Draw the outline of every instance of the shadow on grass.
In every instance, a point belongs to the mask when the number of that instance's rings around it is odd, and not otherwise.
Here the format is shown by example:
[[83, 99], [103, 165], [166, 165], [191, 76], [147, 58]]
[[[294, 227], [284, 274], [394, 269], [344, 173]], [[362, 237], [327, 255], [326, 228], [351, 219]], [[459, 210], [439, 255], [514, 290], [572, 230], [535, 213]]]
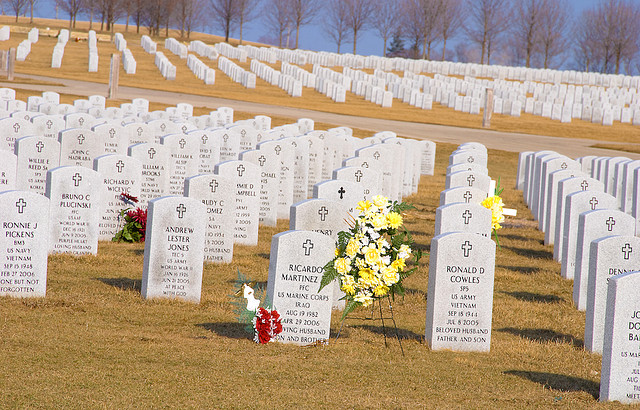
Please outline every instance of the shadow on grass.
[[539, 303], [560, 303], [563, 299], [555, 295], [545, 295], [528, 292], [501, 292], [522, 301], [532, 302]]
[[549, 260], [553, 258], [553, 252], [546, 250], [536, 250], [525, 248], [521, 248], [509, 246], [502, 246], [502, 248], [509, 250], [517, 254], [517, 255], [535, 259], [549, 259]]
[[572, 344], [575, 348], [584, 349], [584, 341], [569, 334], [562, 334], [549, 329], [528, 329], [506, 328], [501, 328], [496, 331], [512, 334], [539, 343], [565, 343]]
[[225, 322], [221, 323], [202, 323], [195, 325], [207, 330], [219, 336], [235, 339], [250, 339], [253, 337], [245, 329], [246, 325], [236, 322]]
[[[391, 320], [385, 320], [385, 326], [383, 329], [382, 325], [357, 324], [353, 325], [349, 325], [349, 328], [356, 329], [362, 329], [382, 336], [386, 334], [387, 339], [396, 339], [396, 331]], [[409, 330], [398, 328], [398, 335], [401, 340], [413, 340], [421, 343], [424, 339], [424, 335], [418, 334]], [[345, 336], [345, 330], [346, 324], [341, 333], [341, 337]], [[375, 321], [379, 323], [379, 319]]]
[[136, 255], [141, 256], [145, 255], [144, 254], [144, 249], [134, 249], [130, 251]]
[[269, 260], [270, 260], [270, 254], [268, 253], [257, 253], [256, 255], [264, 259]]
[[599, 397], [599, 383], [586, 379], [570, 376], [552, 373], [530, 371], [518, 370], [509, 370], [504, 372], [504, 374], [512, 375], [526, 379], [551, 389], [564, 392], [576, 392], [583, 391], [588, 393], [596, 399]]
[[532, 238], [526, 236], [515, 234], [507, 234], [499, 233], [499, 235], [500, 239], [504, 238], [505, 239], [520, 241], [528, 242], [532, 240]]
[[107, 285], [123, 290], [141, 292], [141, 286], [142, 280], [126, 278], [120, 277], [122, 278], [93, 278]]
[[408, 295], [412, 295], [417, 294], [421, 296], [422, 298], [426, 300], [427, 296], [427, 292], [424, 291], [420, 289], [406, 288], [405, 289], [405, 294]]
[[540, 269], [534, 267], [526, 266], [512, 266], [500, 265], [496, 265], [497, 268], [502, 268], [511, 271], [519, 273], [528, 275], [532, 274], [537, 273]]

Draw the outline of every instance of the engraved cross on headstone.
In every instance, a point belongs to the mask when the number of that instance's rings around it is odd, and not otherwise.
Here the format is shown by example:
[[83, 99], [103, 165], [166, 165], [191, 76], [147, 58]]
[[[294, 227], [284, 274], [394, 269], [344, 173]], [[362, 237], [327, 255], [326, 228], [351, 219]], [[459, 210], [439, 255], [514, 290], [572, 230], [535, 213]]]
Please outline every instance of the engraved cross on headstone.
[[467, 190], [463, 196], [463, 199], [464, 197], [466, 203], [469, 203], [473, 196], [471, 192]]
[[38, 141], [38, 142], [35, 146], [37, 150], [38, 153], [41, 153], [44, 147], [44, 143], [42, 141]]
[[156, 151], [152, 146], [148, 151], [149, 157], [149, 159], [153, 159], [154, 155], [155, 155]]
[[377, 151], [376, 151], [373, 156], [375, 160], [379, 160], [380, 156], [380, 153]]
[[77, 138], [79, 145], [82, 145], [85, 139], [84, 135], [83, 134], [79, 134]]
[[275, 150], [276, 155], [279, 155], [282, 149], [280, 145], [277, 145], [274, 150]]
[[472, 187], [474, 182], [475, 182], [475, 178], [474, 175], [469, 175], [467, 179], [468, 183], [469, 183], [469, 187]]
[[610, 216], [605, 223], [606, 223], [608, 231], [611, 232], [616, 223], [613, 217], [611, 216]]
[[15, 122], [13, 127], [16, 134], [17, 133], [18, 133], [20, 129], [20, 124], [16, 123]]
[[624, 255], [624, 259], [629, 261], [630, 255], [632, 252], [632, 248], [629, 243], [626, 243], [621, 249]]
[[339, 188], [338, 192], [340, 195], [340, 199], [344, 199], [343, 195], [345, 194], [343, 193], [347, 193], [346, 192], [344, 188], [345, 187], [340, 187], [340, 190]]
[[588, 181], [584, 180], [583, 180], [581, 184], [582, 191], [586, 191], [589, 185]]
[[355, 174], [356, 180], [357, 182], [361, 182], [361, 181], [363, 174], [361, 170], [357, 170]]
[[54, 123], [50, 120], [49, 119], [46, 123], [47, 129], [51, 129], [53, 124]]
[[217, 188], [219, 185], [217, 181], [216, 180], [212, 180], [209, 185], [211, 188], [211, 192], [214, 193], [216, 192]]
[[363, 168], [369, 168], [369, 166], [368, 162], [363, 162], [362, 165]]
[[469, 156], [467, 160], [468, 163], [472, 163], [474, 162], [474, 158], [471, 156]]
[[563, 170], [567, 169], [568, 166], [566, 162], [563, 162], [561, 165], [561, 169]]
[[118, 173], [121, 173], [125, 165], [123, 161], [121, 160], [120, 160], [115, 164]]
[[182, 219], [187, 209], [186, 208], [184, 205], [184, 204], [181, 203], [176, 209], [176, 210], [178, 214], [178, 218]]
[[305, 252], [305, 256], [310, 256], [312, 250], [314, 246], [311, 240], [312, 239], [308, 239], [303, 243], [302, 247], [303, 247]]
[[467, 225], [469, 224], [469, 220], [472, 218], [472, 214], [468, 209], [462, 214], [462, 218], [464, 219], [464, 224]]
[[205, 134], [203, 134], [201, 138], [203, 144], [206, 144], [208, 139], [208, 136]]
[[589, 203], [591, 205], [591, 209], [594, 210], [595, 210], [598, 203], [598, 201], [596, 197], [592, 197]]
[[224, 134], [223, 137], [224, 143], [226, 144], [229, 138], [228, 134]]
[[24, 212], [24, 209], [27, 205], [26, 201], [22, 198], [21, 198], [16, 202], [16, 206], [18, 210], [18, 213], [21, 214]]
[[262, 155], [258, 158], [258, 162], [260, 163], [260, 166], [264, 166], [264, 165], [266, 161], [266, 157], [263, 155]]
[[144, 131], [142, 127], [138, 127], [136, 131], [137, 131], [138, 137], [141, 137], [143, 132]]
[[78, 119], [78, 123], [82, 126], [84, 124], [85, 120], [83, 117], [81, 117]]
[[328, 213], [328, 209], [324, 206], [322, 206], [318, 211], [318, 213], [320, 216], [321, 221], [323, 221], [324, 222]]
[[238, 172], [238, 176], [241, 177], [242, 177], [245, 170], [245, 167], [241, 164], [236, 168]]
[[82, 180], [82, 176], [78, 173], [76, 173], [72, 178], [74, 182], [74, 186], [77, 187], [78, 187], [81, 180]]
[[110, 136], [110, 138], [114, 138], [114, 137], [116, 133], [115, 129], [113, 128], [111, 128], [108, 132]]
[[180, 148], [183, 149], [184, 149], [185, 144], [186, 146], [186, 141], [183, 139], [182, 138], [179, 142]]
[[463, 249], [463, 253], [464, 257], [469, 257], [471, 251], [473, 247], [471, 243], [467, 240], [461, 246], [462, 251]]

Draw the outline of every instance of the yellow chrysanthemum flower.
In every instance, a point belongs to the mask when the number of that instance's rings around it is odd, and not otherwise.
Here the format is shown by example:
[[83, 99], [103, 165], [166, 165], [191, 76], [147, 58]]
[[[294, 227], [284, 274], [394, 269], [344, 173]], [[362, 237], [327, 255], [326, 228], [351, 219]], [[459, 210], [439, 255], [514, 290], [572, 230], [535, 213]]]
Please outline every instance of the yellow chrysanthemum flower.
[[495, 195], [485, 198], [481, 203], [482, 206], [492, 211], [492, 229], [497, 230], [501, 228], [500, 222], [504, 222], [503, 208], [504, 204], [500, 196]]
[[366, 249], [365, 254], [364, 252], [365, 262], [369, 265], [373, 265], [377, 263], [380, 259], [380, 254], [378, 250], [374, 247], [368, 246], [370, 247], [365, 247]]
[[346, 294], [351, 295], [351, 296], [355, 294], [355, 283], [353, 277], [350, 275], [344, 275], [340, 277], [341, 281], [341, 290], [345, 292]]
[[402, 217], [399, 213], [395, 212], [389, 212], [386, 217], [388, 225], [393, 229], [396, 229], [401, 226], [403, 222], [403, 218]]
[[381, 270], [382, 277], [381, 278], [384, 284], [388, 286], [390, 286], [394, 284], [399, 280], [399, 276], [397, 270], [389, 266], [382, 269]]
[[371, 223], [376, 230], [386, 229], [388, 225], [388, 221], [385, 215], [383, 214], [375, 214], [371, 220]]
[[365, 283], [369, 283], [373, 281], [375, 277], [373, 270], [372, 270], [368, 268], [364, 268], [359, 270], [359, 274], [361, 281]]
[[336, 258], [334, 262], [334, 267], [339, 274], [343, 274], [347, 273], [350, 269], [350, 267], [345, 258]]
[[384, 296], [388, 293], [389, 289], [390, 288], [386, 286], [381, 284], [382, 285], [378, 285], [373, 291], [373, 292], [376, 297], [380, 297]]
[[361, 303], [363, 307], [368, 307], [373, 301], [373, 299], [369, 294], [361, 293], [354, 297], [354, 301]]
[[398, 258], [391, 263], [391, 267], [397, 271], [402, 271], [405, 267], [405, 260], [401, 258]]
[[355, 256], [358, 251], [359, 246], [358, 241], [357, 241], [353, 238], [351, 239], [350, 239], [346, 247], [346, 255], [352, 258], [355, 257]]
[[377, 195], [372, 198], [372, 200], [374, 205], [379, 208], [383, 208], [387, 206], [389, 201], [388, 198], [381, 195]]
[[357, 210], [362, 214], [366, 213], [371, 207], [371, 202], [367, 200], [363, 201], [359, 201], [356, 207]]

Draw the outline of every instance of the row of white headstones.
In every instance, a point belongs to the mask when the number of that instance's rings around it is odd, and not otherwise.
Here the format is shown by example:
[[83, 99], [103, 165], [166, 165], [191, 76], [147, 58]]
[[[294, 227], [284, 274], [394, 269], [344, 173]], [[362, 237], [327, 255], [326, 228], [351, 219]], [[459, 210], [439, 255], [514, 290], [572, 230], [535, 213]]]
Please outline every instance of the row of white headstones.
[[626, 403], [640, 403], [640, 291], [640, 240], [637, 236], [638, 198], [638, 176], [640, 172], [640, 162], [623, 157], [604, 157], [586, 156], [574, 160], [553, 151], [521, 152], [516, 188], [523, 190], [524, 198], [539, 226], [545, 233], [545, 244], [554, 246], [553, 258], [561, 263], [561, 274], [564, 279], [573, 280], [573, 302], [579, 310], [586, 311], [584, 347], [589, 351], [603, 354], [600, 391], [600, 401], [616, 400]]
[[[311, 157], [315, 159], [317, 177], [339, 178], [308, 186], [300, 185], [299, 199], [305, 199], [310, 192], [316, 197], [292, 208], [291, 229], [304, 230], [304, 213], [312, 215], [323, 225], [313, 229], [335, 240], [340, 224], [357, 201], [382, 192], [396, 199], [414, 192], [421, 172], [433, 174], [435, 144], [395, 138], [393, 133], [384, 133], [362, 140], [346, 135], [347, 129], [314, 132], [311, 119], [264, 133], [264, 141], [244, 151], [238, 149], [234, 157], [217, 164], [210, 158], [211, 174], [196, 175], [203, 141], [202, 135], [175, 134], [162, 137], [162, 144], [142, 143], [142, 156], [157, 162], [147, 170], [168, 169], [164, 174], [185, 184], [178, 196], [154, 200], [158, 210], [162, 201], [181, 201], [174, 208], [176, 224], [186, 221], [187, 209], [206, 210], [184, 228], [157, 228], [153, 236], [154, 224], [169, 224], [160, 217], [154, 219], [151, 204], [149, 210], [148, 247], [158, 240], [169, 256], [154, 256], [151, 261], [165, 261], [158, 269], [167, 271], [161, 293], [149, 293], [149, 297], [177, 297], [191, 300], [200, 299], [200, 291], [193, 293], [184, 290], [202, 281], [180, 276], [205, 261], [230, 262], [234, 243], [256, 243], [259, 217], [268, 208], [286, 210], [275, 214], [267, 224], [274, 224], [278, 217], [288, 218], [292, 195], [279, 207], [277, 202], [281, 192], [292, 194], [298, 180], [309, 181]], [[142, 179], [140, 161], [124, 155], [110, 154], [94, 158], [84, 146], [98, 136], [85, 128], [60, 131], [57, 142], [54, 136], [17, 136], [14, 147], [17, 157], [32, 158], [19, 162], [27, 165], [18, 174], [26, 173], [30, 166], [37, 166], [45, 194], [23, 191], [4, 192], [2, 211], [6, 212], [1, 247], [6, 264], [0, 280], [0, 294], [19, 296], [44, 296], [46, 289], [46, 251], [81, 254], [97, 252], [98, 230], [118, 227], [117, 213], [124, 205], [119, 199], [120, 191], [139, 196]], [[74, 133], [76, 154], [83, 151], [78, 160], [87, 160], [85, 166], [75, 164], [55, 168], [55, 160], [68, 133]], [[240, 127], [245, 131], [266, 123], [261, 119], [231, 125], [225, 132], [229, 140], [240, 140], [244, 135], [229, 128]], [[199, 235], [191, 236], [194, 227], [205, 229], [206, 238], [201, 244]], [[170, 161], [196, 164], [195, 168], [183, 164], [182, 177]], [[42, 154], [49, 150], [53, 155], [45, 160]], [[254, 144], [260, 131], [253, 128]], [[7, 150], [0, 150], [8, 158], [14, 154]], [[218, 136], [218, 150], [222, 147], [223, 137]], [[160, 161], [162, 150], [166, 153], [164, 163]], [[104, 203], [116, 205], [107, 211]], [[393, 164], [399, 157], [403, 167]], [[144, 296], [151, 289], [145, 283]], [[179, 153], [191, 145], [187, 154]], [[206, 130], [195, 130], [207, 136]], [[102, 239], [109, 239], [113, 230]]]

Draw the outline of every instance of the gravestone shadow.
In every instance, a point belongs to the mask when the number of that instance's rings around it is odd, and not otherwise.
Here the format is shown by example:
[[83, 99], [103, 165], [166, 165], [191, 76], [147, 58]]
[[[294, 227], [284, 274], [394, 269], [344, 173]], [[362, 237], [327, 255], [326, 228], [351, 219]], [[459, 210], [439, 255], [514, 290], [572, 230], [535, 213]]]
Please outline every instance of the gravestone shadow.
[[[351, 325], [348, 327], [355, 329], [362, 329], [381, 336], [386, 334], [387, 339], [396, 339], [396, 330], [393, 326], [392, 322], [389, 319], [389, 326], [386, 325], [387, 321], [385, 321], [385, 326], [383, 329], [382, 325], [375, 325], [361, 324]], [[424, 335], [421, 335], [406, 329], [397, 328], [398, 335], [401, 340], [413, 340], [421, 343], [424, 339]], [[343, 333], [344, 335], [344, 328]]]
[[598, 399], [600, 386], [599, 383], [589, 380], [572, 376], [563, 375], [561, 374], [541, 372], [518, 370], [508, 370], [502, 374], [512, 375], [526, 379], [539, 384], [550, 389], [565, 392], [578, 392], [583, 391], [592, 395], [594, 399]]
[[139, 293], [141, 292], [141, 286], [142, 280], [136, 279], [126, 278], [120, 277], [122, 278], [93, 278], [105, 284], [122, 290], [131, 291], [135, 291]]
[[202, 323], [195, 325], [201, 328], [205, 329], [219, 336], [225, 337], [233, 339], [252, 339], [252, 335], [248, 333], [245, 329], [246, 325], [241, 323], [235, 322], [223, 322], [221, 323]]
[[520, 248], [511, 246], [507, 246], [503, 245], [502, 248], [507, 249], [517, 254], [517, 255], [535, 259], [549, 259], [549, 260], [553, 258], [553, 252], [546, 250], [537, 250], [526, 248]]
[[565, 343], [572, 344], [576, 349], [584, 349], [584, 341], [573, 336], [574, 335], [560, 333], [549, 329], [527, 329], [507, 328], [495, 329], [500, 332], [512, 334], [538, 343], [547, 343], [551, 342], [556, 343]]
[[525, 266], [514, 266], [500, 265], [496, 265], [496, 268], [501, 268], [506, 269], [513, 272], [521, 273], [526, 275], [530, 275], [535, 273], [539, 271], [540, 269], [535, 267]]
[[547, 295], [539, 294], [528, 292], [501, 292], [522, 301], [532, 302], [539, 303], [560, 303], [563, 299], [555, 295]]

